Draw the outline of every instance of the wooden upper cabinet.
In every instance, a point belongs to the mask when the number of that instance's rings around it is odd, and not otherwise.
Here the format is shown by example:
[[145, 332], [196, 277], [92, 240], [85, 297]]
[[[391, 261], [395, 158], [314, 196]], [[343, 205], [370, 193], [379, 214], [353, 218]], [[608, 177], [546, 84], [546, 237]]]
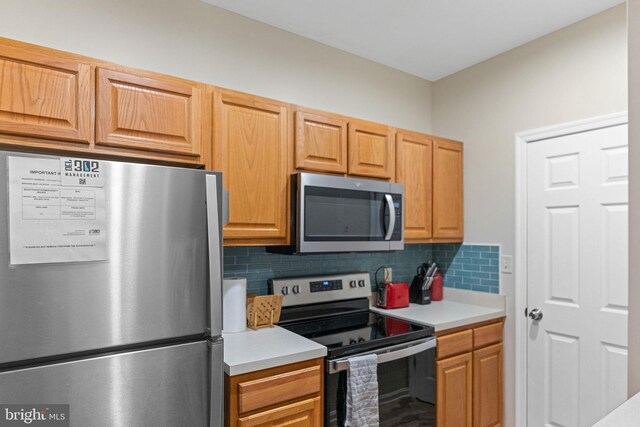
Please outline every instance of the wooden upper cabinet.
[[335, 115], [310, 111], [298, 108], [295, 113], [295, 168], [300, 169], [314, 171], [342, 173], [347, 173], [347, 120]]
[[0, 44], [0, 133], [75, 142], [88, 145], [92, 139], [92, 126], [93, 94], [91, 72], [91, 65], [67, 59], [53, 52], [39, 51], [13, 46], [9, 44]]
[[197, 159], [202, 155], [202, 85], [160, 75], [144, 76], [98, 67], [97, 72], [96, 146], [105, 146], [190, 157]]
[[290, 157], [289, 105], [275, 101], [246, 94], [215, 88], [214, 93], [214, 149], [213, 160], [214, 168], [223, 172], [223, 182], [229, 193], [229, 221], [224, 227], [225, 244], [249, 245], [272, 244], [286, 244], [288, 236], [288, 212], [289, 196], [287, 191], [291, 167]]
[[437, 239], [446, 239], [451, 240], [462, 239], [464, 234], [463, 201], [463, 144], [459, 142], [435, 138], [433, 153], [433, 237]]
[[431, 138], [426, 135], [411, 133], [404, 131], [399, 131], [396, 135], [396, 182], [404, 184], [405, 208], [404, 207], [405, 220], [404, 237], [406, 242], [429, 240], [432, 236], [432, 156], [433, 143]]
[[394, 178], [395, 154], [394, 149], [393, 130], [386, 126], [368, 122], [360, 121], [353, 121], [348, 124], [349, 139], [348, 156], [348, 174], [377, 178], [390, 179]]

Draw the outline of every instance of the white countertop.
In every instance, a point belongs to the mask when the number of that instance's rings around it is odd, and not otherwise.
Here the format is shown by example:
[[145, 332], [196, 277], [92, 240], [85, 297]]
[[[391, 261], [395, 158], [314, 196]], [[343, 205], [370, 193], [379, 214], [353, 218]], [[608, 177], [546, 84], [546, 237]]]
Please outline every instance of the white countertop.
[[[327, 351], [326, 347], [282, 328], [276, 326], [272, 328], [263, 328], [256, 331], [249, 329], [239, 333], [223, 333], [224, 341], [224, 360], [225, 372], [231, 376], [284, 365], [326, 356]], [[424, 306], [413, 304], [408, 308], [388, 310], [371, 307], [372, 311], [413, 322], [433, 326], [439, 331], [493, 319], [505, 316], [505, 296], [499, 295], [445, 288], [443, 301], [435, 302]]]
[[638, 426], [640, 417], [640, 393], [638, 393], [617, 408], [611, 412], [600, 421], [593, 426], [595, 427], [634, 427]]
[[327, 352], [326, 347], [282, 328], [276, 326], [272, 328], [263, 328], [256, 331], [247, 328], [244, 332], [234, 333], [223, 333], [224, 343], [224, 359], [225, 373], [231, 376], [284, 365], [326, 356]]
[[371, 306], [371, 310], [385, 315], [420, 324], [433, 326], [437, 332], [479, 322], [500, 318], [506, 315], [505, 306], [505, 299], [503, 295], [499, 295], [445, 288], [443, 301], [434, 301], [430, 304], [424, 305], [412, 304], [408, 307], [396, 309], [383, 309]]

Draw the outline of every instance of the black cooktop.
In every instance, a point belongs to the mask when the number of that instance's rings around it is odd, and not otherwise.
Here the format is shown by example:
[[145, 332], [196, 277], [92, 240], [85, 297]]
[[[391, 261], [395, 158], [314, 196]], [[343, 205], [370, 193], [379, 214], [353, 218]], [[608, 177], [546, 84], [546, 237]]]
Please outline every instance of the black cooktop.
[[[345, 301], [341, 303], [343, 307], [336, 307], [336, 303], [330, 303], [323, 306], [301, 307], [294, 313], [283, 312], [279, 326], [326, 346], [328, 359], [351, 355], [411, 341], [434, 335], [434, 328], [430, 326], [423, 326], [369, 311], [368, 299], [364, 305], [359, 301]], [[344, 311], [344, 305], [350, 306], [351, 310]]]

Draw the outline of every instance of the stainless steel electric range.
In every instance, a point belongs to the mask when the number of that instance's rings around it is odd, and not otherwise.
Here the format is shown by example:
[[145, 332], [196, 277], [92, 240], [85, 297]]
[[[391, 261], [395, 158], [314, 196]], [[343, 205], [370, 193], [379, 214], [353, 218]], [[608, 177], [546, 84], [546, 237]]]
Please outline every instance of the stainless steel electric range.
[[436, 425], [436, 362], [434, 329], [429, 326], [418, 325], [369, 311], [371, 289], [370, 276], [367, 272], [322, 276], [272, 279], [269, 283], [271, 293], [284, 295], [280, 326], [323, 345], [327, 347], [327, 357], [325, 369], [325, 426], [344, 426], [347, 372], [349, 357], [374, 353], [378, 355], [379, 412], [381, 426], [427, 427]]

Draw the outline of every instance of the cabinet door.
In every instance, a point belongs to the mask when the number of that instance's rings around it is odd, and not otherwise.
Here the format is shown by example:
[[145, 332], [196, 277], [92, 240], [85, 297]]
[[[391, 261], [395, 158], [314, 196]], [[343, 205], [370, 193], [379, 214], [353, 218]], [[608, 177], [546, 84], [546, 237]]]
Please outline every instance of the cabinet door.
[[340, 173], [347, 174], [347, 121], [337, 116], [316, 113], [298, 108], [295, 114], [296, 125], [295, 130], [295, 150], [296, 168], [301, 169], [315, 171]]
[[385, 126], [372, 123], [357, 121], [349, 123], [348, 127], [349, 131], [348, 142], [348, 173], [352, 175], [357, 175], [377, 178], [390, 179], [394, 178], [394, 165], [395, 167], [393, 132], [391, 128]]
[[436, 404], [437, 412], [437, 427], [470, 427], [472, 424], [472, 357], [471, 353], [465, 353], [461, 355], [441, 360], [437, 362], [437, 400]]
[[264, 427], [320, 427], [322, 424], [322, 414], [321, 397], [314, 398], [296, 402], [252, 415], [239, 418], [238, 423], [238, 427], [253, 427], [257, 426]]
[[503, 423], [503, 400], [502, 370], [503, 349], [501, 343], [478, 350], [473, 352], [473, 394], [474, 398], [473, 411], [474, 427], [500, 427]]
[[[0, 133], [76, 142], [88, 145], [92, 139], [92, 125], [93, 95], [90, 65], [59, 57], [54, 53], [46, 53], [0, 44]], [[28, 146], [28, 141], [20, 143]]]
[[291, 170], [289, 158], [290, 148], [290, 139], [288, 131], [289, 106], [275, 101], [230, 91], [217, 89], [214, 92], [214, 168], [223, 172], [223, 184], [229, 192], [229, 215], [228, 222], [224, 227], [225, 244], [286, 244], [288, 235], [288, 221], [289, 199], [287, 189]]
[[201, 127], [202, 107], [202, 90], [197, 84], [162, 76], [146, 77], [102, 68], [98, 68], [97, 73], [96, 146], [106, 146], [199, 158], [202, 151]]
[[432, 152], [433, 144], [431, 138], [425, 135], [403, 132], [398, 132], [396, 136], [396, 182], [404, 184], [405, 208], [405, 224], [404, 233], [405, 241], [420, 242], [432, 238]]
[[437, 239], [446, 239], [452, 241], [462, 241], [464, 233], [463, 204], [463, 147], [462, 143], [447, 140], [435, 139], [434, 143], [433, 160], [433, 237]]

